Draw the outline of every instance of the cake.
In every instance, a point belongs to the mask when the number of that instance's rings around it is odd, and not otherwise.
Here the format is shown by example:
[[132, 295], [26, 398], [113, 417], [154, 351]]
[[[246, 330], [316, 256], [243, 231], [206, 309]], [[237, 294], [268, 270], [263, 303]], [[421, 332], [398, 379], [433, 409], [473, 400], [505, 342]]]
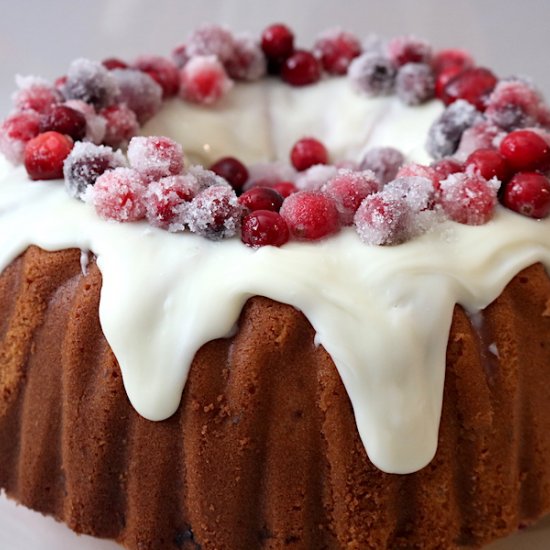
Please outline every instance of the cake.
[[439, 549], [479, 547], [535, 521], [550, 511], [550, 389], [545, 381], [550, 363], [550, 183], [549, 110], [532, 84], [519, 78], [500, 79], [458, 49], [434, 53], [426, 42], [409, 37], [363, 43], [342, 30], [322, 34], [312, 52], [295, 48], [292, 32], [282, 24], [265, 29], [260, 44], [216, 26], [201, 27], [174, 51], [173, 58], [141, 57], [130, 66], [114, 57], [101, 63], [78, 59], [54, 86], [36, 78], [20, 78], [14, 113], [2, 124], [0, 141], [0, 283], [0, 487], [17, 502], [62, 521], [77, 532], [116, 540], [131, 550], [276, 548]]

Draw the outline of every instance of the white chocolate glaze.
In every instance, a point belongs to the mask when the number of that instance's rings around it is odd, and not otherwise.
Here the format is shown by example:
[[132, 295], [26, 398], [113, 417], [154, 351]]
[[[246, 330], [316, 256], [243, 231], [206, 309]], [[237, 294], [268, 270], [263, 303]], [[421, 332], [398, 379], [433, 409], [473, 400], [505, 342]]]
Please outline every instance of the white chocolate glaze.
[[[316, 330], [316, 339], [334, 359], [353, 406], [359, 432], [371, 461], [385, 472], [410, 473], [427, 465], [436, 451], [445, 369], [445, 352], [455, 302], [475, 313], [493, 301], [518, 271], [540, 260], [550, 268], [550, 219], [536, 222], [500, 208], [490, 223], [476, 228], [449, 223], [414, 240], [395, 247], [370, 247], [361, 243], [351, 228], [318, 243], [289, 243], [281, 248], [265, 247], [254, 251], [235, 239], [216, 243], [187, 233], [172, 234], [141, 223], [121, 224], [101, 221], [89, 206], [67, 196], [61, 181], [29, 182], [23, 168], [11, 168], [4, 162], [0, 164], [0, 266], [1, 270], [32, 243], [50, 251], [76, 247], [94, 252], [103, 277], [100, 310], [102, 329], [120, 364], [128, 396], [139, 413], [152, 420], [164, 420], [178, 408], [189, 367], [196, 351], [207, 341], [230, 335], [247, 298], [259, 294], [301, 309]], [[332, 82], [301, 91], [262, 84], [239, 89], [212, 113], [170, 102], [146, 131], [179, 137], [190, 155], [206, 158], [235, 153], [249, 162], [285, 156], [292, 141], [306, 132], [326, 139], [334, 155], [355, 154], [370, 144], [394, 144], [414, 157], [422, 147], [427, 126], [441, 108], [431, 105], [418, 109], [398, 107], [393, 99], [369, 100], [349, 96]], [[326, 120], [317, 119], [308, 104], [326, 100], [328, 95], [343, 94]], [[259, 114], [250, 114], [256, 101], [263, 105]], [[351, 101], [362, 101], [369, 106], [353, 106]], [[281, 120], [285, 113], [290, 122], [285, 126]], [[361, 139], [345, 129], [361, 132]], [[211, 124], [213, 134], [203, 132]]]

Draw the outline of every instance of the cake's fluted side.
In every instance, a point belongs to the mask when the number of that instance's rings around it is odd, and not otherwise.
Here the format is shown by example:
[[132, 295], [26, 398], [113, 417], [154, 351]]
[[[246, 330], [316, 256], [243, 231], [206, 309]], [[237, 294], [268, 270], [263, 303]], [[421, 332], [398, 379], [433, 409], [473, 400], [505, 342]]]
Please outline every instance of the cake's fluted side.
[[80, 250], [47, 253], [32, 247], [0, 276], [0, 486], [21, 503], [61, 519], [77, 531], [117, 539], [133, 550], [279, 548], [433, 549], [477, 546], [506, 534], [550, 511], [550, 383], [550, 281], [540, 264], [521, 272], [482, 314], [469, 317], [457, 306], [447, 352], [447, 369], [438, 453], [429, 466], [414, 474], [400, 476], [380, 472], [368, 460], [356, 429], [349, 400], [328, 353], [314, 345], [314, 332], [304, 316], [293, 308], [258, 296], [246, 303], [234, 338], [208, 343], [196, 355], [178, 412], [167, 420], [155, 423], [138, 416], [127, 399], [115, 359], [102, 334], [98, 318], [101, 276], [93, 261], [86, 276], [81, 275]]

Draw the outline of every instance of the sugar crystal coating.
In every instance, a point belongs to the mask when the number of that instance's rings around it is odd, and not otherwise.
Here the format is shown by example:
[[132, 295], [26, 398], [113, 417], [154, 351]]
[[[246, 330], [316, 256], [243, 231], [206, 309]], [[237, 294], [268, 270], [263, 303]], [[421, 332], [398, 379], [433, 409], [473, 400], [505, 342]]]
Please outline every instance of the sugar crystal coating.
[[182, 99], [196, 103], [208, 105], [214, 103], [222, 98], [233, 87], [233, 81], [229, 78], [223, 65], [217, 57], [211, 55], [209, 56], [198, 56], [191, 58], [180, 72], [180, 95]]
[[433, 72], [430, 66], [424, 63], [407, 63], [400, 68], [397, 74], [396, 81], [396, 91], [399, 98], [408, 105], [418, 105], [423, 103], [434, 97], [435, 84]]
[[185, 51], [188, 58], [199, 56], [215, 56], [223, 63], [227, 62], [233, 54], [234, 50], [234, 38], [232, 33], [226, 28], [222, 26], [214, 24], [207, 24], [201, 26], [193, 31], [185, 42]]
[[222, 177], [210, 170], [208, 170], [203, 167], [199, 165], [194, 165], [189, 168], [188, 172], [193, 175], [196, 179], [199, 186], [199, 190], [201, 191], [207, 188], [215, 185], [219, 186], [223, 186], [232, 189], [231, 185]]
[[367, 52], [354, 59], [351, 63], [348, 70], [348, 76], [355, 89], [370, 96], [377, 96], [388, 95], [392, 93], [395, 86], [396, 68], [392, 61], [383, 55], [372, 52]]
[[166, 137], [154, 136], [137, 136], [132, 138], [129, 144], [127, 153], [130, 166], [139, 172], [149, 181], [172, 175], [178, 175], [182, 173], [184, 168], [184, 159], [182, 145]]
[[338, 168], [333, 165], [317, 164], [298, 174], [295, 181], [295, 184], [298, 190], [307, 190], [312, 191], [319, 190], [324, 184], [338, 173]]
[[253, 164], [248, 166], [249, 178], [243, 189], [246, 190], [256, 185], [266, 185], [271, 186], [280, 182], [286, 181], [295, 182], [297, 175], [296, 171], [289, 163], [281, 161], [274, 161], [272, 162], [262, 162]]
[[402, 152], [395, 148], [391, 147], [375, 147], [368, 150], [364, 155], [359, 164], [359, 168], [363, 170], [371, 170], [382, 185], [394, 179], [398, 171], [405, 161], [405, 157]]
[[46, 113], [55, 105], [62, 101], [61, 93], [53, 86], [44, 79], [33, 76], [25, 76], [17, 75], [15, 80], [18, 90], [13, 94], [12, 99], [15, 109], [19, 111], [32, 110], [42, 114]]

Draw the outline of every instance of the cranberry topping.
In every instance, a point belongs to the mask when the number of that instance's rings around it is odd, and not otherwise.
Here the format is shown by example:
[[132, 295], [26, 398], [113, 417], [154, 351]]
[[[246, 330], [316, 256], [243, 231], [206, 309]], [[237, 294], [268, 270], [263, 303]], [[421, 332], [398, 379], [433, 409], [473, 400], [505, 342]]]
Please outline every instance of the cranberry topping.
[[35, 180], [45, 180], [63, 178], [63, 162], [70, 153], [73, 146], [73, 141], [68, 137], [55, 131], [51, 131], [40, 134], [28, 142], [25, 148], [24, 159], [24, 163], [30, 179]]
[[86, 118], [81, 112], [69, 107], [65, 105], [56, 105], [50, 110], [48, 114], [44, 115], [41, 120], [40, 127], [40, 132], [53, 131], [68, 135], [74, 140], [82, 140], [86, 134]]
[[328, 164], [328, 152], [326, 148], [321, 142], [314, 138], [310, 137], [306, 137], [301, 139], [294, 144], [290, 154], [290, 158], [293, 166], [299, 171], [303, 171], [317, 164]]
[[298, 190], [296, 186], [293, 182], [285, 181], [280, 181], [282, 182], [277, 182], [270, 185], [270, 187], [276, 191], [284, 198], [285, 198], [294, 193]]
[[437, 175], [437, 183], [435, 187], [436, 191], [441, 186], [439, 185], [440, 181], [446, 179], [449, 175], [460, 172], [464, 171], [464, 165], [460, 162], [454, 159], [450, 158], [443, 158], [432, 165], [433, 169]]
[[242, 221], [241, 236], [242, 242], [251, 247], [257, 247], [269, 245], [278, 247], [286, 243], [289, 239], [290, 234], [287, 224], [283, 218], [279, 213], [267, 210], [257, 210], [245, 216]]
[[459, 71], [474, 67], [474, 60], [468, 52], [460, 49], [444, 49], [436, 53], [433, 59], [432, 63], [435, 73], [439, 75], [451, 68], [461, 70]]
[[529, 217], [536, 218], [546, 218], [550, 213], [550, 183], [549, 179], [539, 173], [521, 172], [514, 175], [503, 190], [502, 201], [505, 206], [514, 211]]
[[284, 24], [273, 24], [265, 29], [262, 34], [261, 41], [261, 47], [268, 61], [271, 72], [278, 72], [286, 59], [291, 56], [294, 51], [294, 35], [290, 29]]
[[214, 103], [227, 93], [232, 86], [232, 81], [228, 76], [224, 67], [217, 57], [213, 56], [197, 56], [190, 59], [180, 73], [180, 96], [185, 100], [206, 105]]
[[16, 91], [13, 97], [14, 108], [19, 111], [32, 110], [38, 113], [43, 114], [47, 113], [53, 106], [59, 103], [62, 99], [61, 95], [57, 89], [45, 81], [35, 77], [22, 77], [18, 76], [16, 79], [19, 90]]
[[23, 162], [25, 145], [31, 139], [37, 136], [40, 130], [40, 115], [34, 111], [25, 111], [10, 116], [5, 120], [0, 127], [0, 152], [4, 154], [8, 160], [14, 164], [18, 164]]
[[435, 83], [434, 92], [435, 97], [444, 101], [446, 96], [445, 95], [445, 89], [448, 83], [455, 77], [463, 71], [463, 69], [457, 66], [450, 66], [436, 75]]
[[357, 37], [351, 33], [339, 30], [334, 30], [323, 34], [316, 41], [313, 49], [315, 54], [320, 60], [325, 71], [330, 74], [341, 75], [345, 75], [352, 60], [361, 54], [361, 44]]
[[210, 170], [227, 180], [237, 193], [241, 191], [243, 186], [249, 178], [249, 174], [245, 165], [237, 159], [233, 157], [223, 157], [214, 163], [210, 168]]
[[281, 70], [281, 76], [284, 81], [294, 86], [303, 86], [312, 84], [316, 82], [320, 79], [321, 73], [319, 62], [311, 52], [304, 50], [296, 50], [292, 55], [285, 60]]
[[465, 163], [466, 167], [473, 166], [476, 172], [478, 173], [487, 180], [495, 177], [502, 182], [506, 182], [510, 176], [510, 169], [506, 160], [498, 151], [491, 149], [478, 149], [469, 155]]
[[393, 62], [389, 58], [374, 51], [368, 51], [353, 60], [349, 67], [348, 73], [348, 77], [351, 81], [353, 86], [359, 91], [373, 97], [392, 94], [394, 88], [396, 75], [396, 68]]
[[359, 168], [363, 170], [372, 170], [381, 184], [387, 183], [395, 178], [399, 170], [405, 161], [405, 157], [401, 151], [392, 147], [375, 147], [368, 150], [359, 164]]
[[134, 63], [134, 67], [149, 75], [162, 89], [164, 99], [168, 98], [176, 95], [179, 89], [179, 70], [175, 63], [161, 56], [140, 56]]
[[129, 65], [125, 62], [117, 58], [111, 57], [112, 58], [107, 58], [102, 61], [102, 65], [107, 69], [109, 70], [120, 69], [125, 69], [129, 68]]
[[543, 138], [534, 132], [529, 130], [517, 130], [510, 133], [501, 141], [499, 149], [501, 154], [505, 157], [511, 167], [515, 171], [521, 171], [544, 170], [548, 168], [550, 164], [550, 147]]
[[122, 147], [127, 146], [129, 140], [137, 134], [139, 130], [139, 123], [135, 114], [125, 103], [120, 103], [101, 110], [100, 114], [106, 120], [106, 129], [103, 141], [106, 145], [113, 147]]
[[395, 37], [388, 44], [388, 50], [389, 56], [396, 66], [400, 67], [408, 63], [430, 63], [432, 56], [432, 50], [430, 45], [425, 41], [412, 37]]
[[337, 232], [340, 227], [339, 214], [335, 202], [325, 195], [319, 192], [311, 191], [299, 191], [286, 198], [281, 208], [280, 213], [285, 220], [293, 237], [298, 240], [317, 240]]
[[480, 111], [484, 111], [488, 97], [495, 87], [497, 83], [497, 77], [488, 69], [479, 67], [464, 70], [452, 78], [446, 85], [443, 91], [442, 99], [447, 106], [460, 98], [472, 104]]
[[267, 210], [277, 212], [279, 211], [283, 203], [284, 198], [273, 188], [260, 186], [256, 186], [243, 193], [239, 198], [240, 204], [251, 212], [258, 210]]
[[181, 174], [183, 172], [184, 162], [183, 150], [180, 144], [166, 137], [154, 136], [145, 137], [139, 136], [131, 139], [128, 149], [128, 159], [130, 166], [140, 173], [149, 181], [163, 177]]

